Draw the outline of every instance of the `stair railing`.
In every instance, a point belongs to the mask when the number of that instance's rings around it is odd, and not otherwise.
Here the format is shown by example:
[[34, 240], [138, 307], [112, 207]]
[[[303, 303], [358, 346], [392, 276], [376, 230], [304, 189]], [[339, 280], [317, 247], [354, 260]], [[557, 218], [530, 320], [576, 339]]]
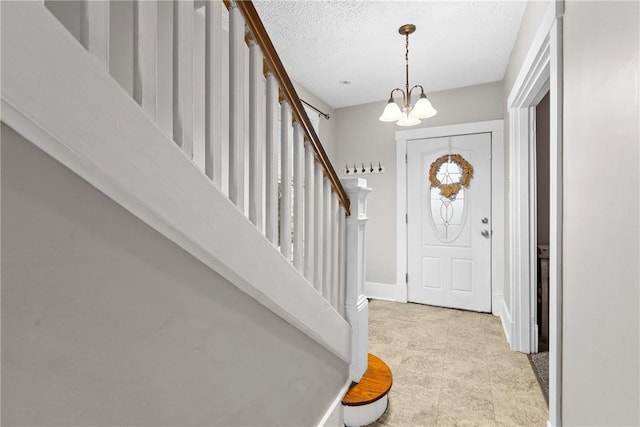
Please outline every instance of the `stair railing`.
[[[229, 199], [339, 313], [345, 315], [346, 238], [345, 217], [350, 215], [349, 199], [306, 113], [291, 81], [251, 1], [204, 0], [148, 1], [144, 0], [114, 1], [85, 1], [44, 3], [136, 102], [153, 122], [182, 149], [183, 153], [199, 167], [216, 188], [227, 195]], [[69, 16], [80, 16], [79, 25], [69, 24]]]

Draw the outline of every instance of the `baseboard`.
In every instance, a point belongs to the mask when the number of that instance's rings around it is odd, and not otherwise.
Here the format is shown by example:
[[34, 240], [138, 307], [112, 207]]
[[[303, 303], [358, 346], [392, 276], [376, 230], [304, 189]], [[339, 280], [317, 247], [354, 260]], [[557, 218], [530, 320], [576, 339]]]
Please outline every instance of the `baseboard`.
[[501, 304], [500, 317], [503, 328], [507, 341], [511, 346], [511, 332], [513, 328], [513, 322], [509, 311], [505, 301], [503, 299]]
[[364, 288], [364, 293], [367, 298], [371, 298], [399, 302], [407, 302], [406, 293], [406, 285], [390, 284], [366, 281]]
[[318, 427], [344, 427], [343, 414], [343, 409], [342, 400], [344, 396], [352, 383], [349, 379], [342, 388], [336, 397], [327, 410], [325, 414], [321, 420], [318, 424]]
[[502, 302], [504, 301], [504, 297], [503, 293], [499, 292], [495, 292], [494, 294], [492, 291], [492, 308], [491, 310], [493, 315], [498, 316], [500, 316], [500, 314], [502, 310]]

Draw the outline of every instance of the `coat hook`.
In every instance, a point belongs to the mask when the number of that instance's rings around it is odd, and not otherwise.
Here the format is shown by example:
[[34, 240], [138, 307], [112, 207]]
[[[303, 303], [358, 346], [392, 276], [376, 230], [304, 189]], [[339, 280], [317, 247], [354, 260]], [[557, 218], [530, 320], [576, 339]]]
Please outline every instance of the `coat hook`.
[[364, 166], [364, 163], [362, 163], [362, 173], [366, 172], [366, 170]]
[[351, 173], [350, 172], [348, 165], [347, 163], [345, 166], [346, 175], [347, 174]]
[[355, 163], [354, 164], [354, 169], [353, 173], [355, 174], [359, 171], [358, 170]]
[[382, 170], [381, 164], [379, 160], [378, 165], [378, 172], [381, 172]]
[[372, 165], [372, 162], [370, 162], [370, 172], [373, 173], [374, 171], [374, 169]]

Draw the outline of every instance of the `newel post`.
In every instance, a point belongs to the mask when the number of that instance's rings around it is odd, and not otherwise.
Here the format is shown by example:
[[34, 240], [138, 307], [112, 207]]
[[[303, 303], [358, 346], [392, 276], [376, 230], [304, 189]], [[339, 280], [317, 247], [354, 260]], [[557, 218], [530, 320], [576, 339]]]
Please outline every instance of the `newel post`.
[[359, 382], [366, 371], [368, 366], [368, 301], [364, 294], [366, 251], [366, 224], [368, 219], [366, 213], [366, 198], [371, 189], [367, 187], [367, 181], [360, 177], [341, 180], [351, 202], [350, 208], [351, 214], [346, 220], [346, 291], [345, 310], [347, 319], [351, 326], [351, 352], [352, 358], [350, 366], [350, 377], [352, 381]]

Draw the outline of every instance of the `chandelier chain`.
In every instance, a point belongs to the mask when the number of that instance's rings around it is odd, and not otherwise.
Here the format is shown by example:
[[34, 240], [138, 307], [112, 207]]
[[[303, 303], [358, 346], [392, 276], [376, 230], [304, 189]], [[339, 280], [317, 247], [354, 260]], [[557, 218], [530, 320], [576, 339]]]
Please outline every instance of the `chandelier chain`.
[[405, 50], [406, 48], [405, 57], [405, 63], [406, 61], [405, 70], [406, 94], [404, 107], [407, 108], [410, 104], [409, 80], [409, 66], [408, 62], [409, 44], [409, 33], [407, 33], [406, 36], [406, 43]]
[[406, 37], [406, 50], [405, 59], [408, 66], [408, 56], [409, 48], [408, 50], [409, 44], [409, 34], [407, 34]]

